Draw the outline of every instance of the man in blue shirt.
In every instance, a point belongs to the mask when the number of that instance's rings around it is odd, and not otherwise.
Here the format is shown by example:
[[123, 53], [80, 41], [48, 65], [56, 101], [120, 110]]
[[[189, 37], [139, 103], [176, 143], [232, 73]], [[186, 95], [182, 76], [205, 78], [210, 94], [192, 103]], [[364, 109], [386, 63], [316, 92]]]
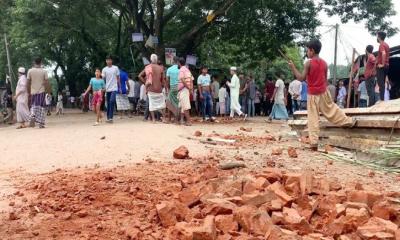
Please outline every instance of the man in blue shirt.
[[302, 81], [301, 94], [300, 110], [307, 110], [307, 96], [308, 86], [306, 81]]
[[167, 82], [166, 86], [168, 94], [167, 105], [167, 107], [169, 111], [168, 116], [170, 122], [171, 120], [171, 113], [173, 113], [175, 117], [175, 121], [179, 120], [178, 114], [179, 114], [178, 107], [179, 103], [178, 96], [179, 71], [178, 62], [179, 58], [178, 57], [174, 57], [173, 61], [173, 65], [167, 69], [166, 78], [167, 76]]
[[123, 69], [121, 69], [120, 72], [120, 94], [118, 94], [116, 98], [117, 106], [117, 110], [122, 112], [120, 116], [121, 120], [125, 112], [126, 116], [127, 115], [130, 108], [130, 105], [128, 95], [127, 96], [129, 86], [127, 86], [129, 78], [128, 73]]

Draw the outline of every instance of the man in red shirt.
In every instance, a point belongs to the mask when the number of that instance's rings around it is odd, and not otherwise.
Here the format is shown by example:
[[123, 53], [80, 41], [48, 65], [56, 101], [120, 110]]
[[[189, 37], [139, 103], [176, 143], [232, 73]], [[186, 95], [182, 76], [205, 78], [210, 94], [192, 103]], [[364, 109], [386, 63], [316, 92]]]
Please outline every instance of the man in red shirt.
[[377, 82], [379, 86], [380, 100], [380, 101], [384, 101], [385, 89], [385, 81], [388, 74], [389, 66], [389, 54], [390, 50], [389, 45], [385, 42], [386, 34], [385, 32], [378, 32], [377, 35], [377, 40], [380, 45], [379, 47], [379, 51], [377, 61]]
[[322, 47], [320, 40], [312, 40], [306, 44], [307, 50], [307, 55], [309, 60], [305, 63], [303, 73], [299, 72], [293, 62], [289, 60], [289, 65], [292, 71], [298, 80], [303, 81], [307, 80], [308, 86], [308, 99], [307, 103], [308, 115], [308, 128], [311, 148], [314, 152], [318, 150], [319, 131], [319, 117], [322, 113], [327, 120], [337, 125], [342, 126], [351, 127], [355, 125], [356, 121], [351, 118], [346, 116], [344, 112], [334, 103], [327, 87], [328, 82], [327, 81], [328, 68], [326, 62], [318, 56]]
[[264, 107], [264, 112], [265, 116], [269, 116], [271, 112], [272, 108], [272, 107], [274, 103], [270, 101], [271, 98], [275, 89], [275, 85], [273, 81], [272, 82], [271, 77], [267, 76], [266, 78], [265, 85], [264, 98], [264, 102], [265, 106]]
[[364, 77], [365, 75], [366, 82], [365, 82], [367, 90], [369, 101], [369, 106], [373, 106], [374, 105], [376, 101], [375, 96], [376, 74], [376, 59], [373, 53], [373, 51], [374, 47], [372, 45], [368, 45], [366, 49], [366, 56], [364, 64], [365, 68]]

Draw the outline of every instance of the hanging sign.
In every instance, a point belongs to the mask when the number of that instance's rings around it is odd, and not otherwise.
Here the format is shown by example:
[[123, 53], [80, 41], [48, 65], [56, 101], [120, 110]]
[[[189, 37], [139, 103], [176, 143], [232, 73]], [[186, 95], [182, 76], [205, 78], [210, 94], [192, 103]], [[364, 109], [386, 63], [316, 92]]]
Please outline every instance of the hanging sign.
[[141, 33], [133, 33], [132, 36], [132, 41], [135, 42], [143, 42], [144, 40], [143, 34]]
[[197, 57], [192, 55], [187, 55], [186, 60], [186, 64], [196, 66], [197, 62]]
[[148, 64], [149, 66], [150, 62], [146, 57], [142, 57], [143, 65], [147, 66]]
[[173, 65], [173, 60], [176, 55], [176, 49], [174, 48], [165, 48], [165, 55], [166, 65]]
[[207, 17], [207, 21], [208, 23], [212, 22], [215, 18], [216, 17], [214, 11], [211, 10], [208, 14]]

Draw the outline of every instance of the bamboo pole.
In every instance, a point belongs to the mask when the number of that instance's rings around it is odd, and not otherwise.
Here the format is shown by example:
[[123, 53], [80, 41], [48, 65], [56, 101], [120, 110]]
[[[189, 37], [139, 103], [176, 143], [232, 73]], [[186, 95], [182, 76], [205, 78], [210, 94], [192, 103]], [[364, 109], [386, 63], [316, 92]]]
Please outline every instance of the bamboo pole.
[[6, 52], [7, 58], [8, 71], [9, 79], [11, 86], [12, 91], [14, 92], [14, 87], [13, 76], [11, 64], [11, 61], [9, 49], [9, 44], [7, 39], [7, 35], [5, 33], [4, 35], [4, 39]]
[[351, 107], [350, 106], [351, 92], [353, 80], [354, 61], [355, 61], [356, 50], [357, 49], [353, 48], [352, 60], [351, 69], [349, 80], [349, 84], [347, 94], [347, 108]]

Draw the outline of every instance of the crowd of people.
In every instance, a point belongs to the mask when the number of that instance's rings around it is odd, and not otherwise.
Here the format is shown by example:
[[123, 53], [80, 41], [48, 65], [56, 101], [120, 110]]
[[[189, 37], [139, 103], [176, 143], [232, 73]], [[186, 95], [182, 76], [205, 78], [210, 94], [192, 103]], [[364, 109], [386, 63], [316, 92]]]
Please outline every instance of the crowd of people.
[[[146, 121], [183, 124], [191, 126], [193, 115], [201, 116], [204, 121], [216, 122], [218, 117], [232, 119], [236, 116], [244, 120], [251, 117], [264, 115], [268, 117], [268, 121], [277, 120], [289, 120], [289, 115], [299, 110], [308, 110], [308, 126], [312, 149], [317, 148], [319, 129], [319, 115], [323, 115], [334, 124], [352, 127], [357, 123], [356, 119], [347, 117], [341, 109], [345, 107], [347, 99], [347, 92], [343, 81], [339, 81], [337, 87], [328, 82], [328, 70], [326, 62], [318, 56], [323, 46], [319, 40], [312, 40], [307, 45], [307, 56], [309, 60], [305, 62], [303, 73], [299, 71], [289, 59], [289, 67], [293, 73], [294, 80], [285, 85], [283, 73], [275, 82], [271, 77], [266, 77], [262, 91], [251, 74], [239, 73], [237, 67], [230, 67], [230, 77], [220, 78], [216, 75], [210, 75], [207, 66], [202, 66], [196, 81], [184, 58], [174, 57], [172, 66], [165, 68], [159, 60], [157, 55], [152, 54], [149, 63], [137, 77], [128, 74], [125, 70], [113, 65], [113, 60], [111, 56], [106, 57], [106, 67], [95, 69], [94, 77], [90, 81], [88, 87], [79, 100], [83, 107], [96, 113], [95, 127], [104, 122], [114, 123], [114, 115], [117, 111], [121, 118], [126, 115], [131, 117], [135, 114], [143, 114]], [[17, 105], [17, 120], [20, 124], [18, 128], [25, 128], [27, 123], [33, 128], [36, 124], [44, 129], [46, 113], [51, 114], [52, 98], [47, 73], [43, 68], [41, 59], [37, 58], [33, 67], [25, 77], [25, 68], [18, 68], [19, 78], [15, 98]], [[387, 99], [389, 86], [387, 76], [389, 61], [389, 46], [384, 42], [386, 34], [382, 32], [378, 32], [378, 40], [380, 44], [378, 56], [375, 60], [372, 46], [366, 47], [365, 73], [360, 76], [361, 80], [356, 88], [358, 97], [358, 107], [372, 106], [377, 102]], [[56, 114], [63, 115], [63, 93], [58, 92]], [[103, 111], [107, 115], [104, 121]]]

